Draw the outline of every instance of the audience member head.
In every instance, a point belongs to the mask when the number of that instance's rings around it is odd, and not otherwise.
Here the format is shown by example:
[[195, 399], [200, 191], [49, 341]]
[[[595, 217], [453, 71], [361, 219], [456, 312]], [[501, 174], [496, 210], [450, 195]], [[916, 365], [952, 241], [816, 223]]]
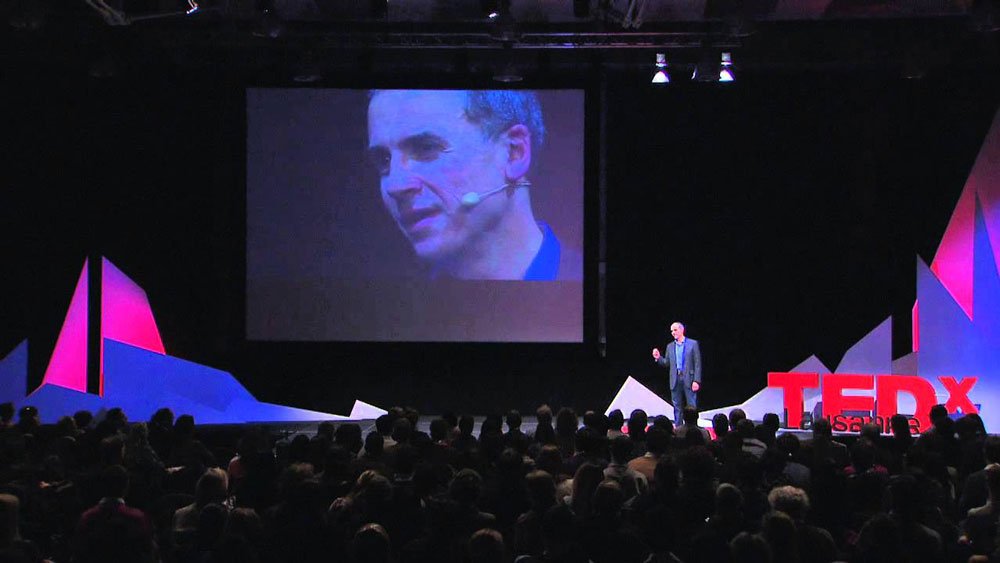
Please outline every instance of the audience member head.
[[522, 418], [520, 413], [516, 410], [510, 410], [506, 415], [506, 423], [509, 431], [519, 430], [522, 423]]
[[893, 513], [903, 520], [908, 521], [913, 521], [917, 519], [921, 511], [923, 496], [915, 476], [905, 474], [894, 477], [889, 483], [890, 502], [891, 508]]
[[93, 420], [93, 415], [90, 411], [84, 410], [79, 410], [74, 413], [73, 416], [76, 426], [80, 430], [86, 430], [91, 424]]
[[773, 434], [776, 434], [780, 429], [780, 418], [777, 413], [769, 412], [764, 415], [762, 421], [762, 425], [770, 429]]
[[633, 440], [640, 441], [644, 441], [646, 429], [648, 422], [648, 417], [646, 412], [641, 409], [635, 409], [630, 414], [627, 425], [628, 429], [628, 434]]
[[578, 426], [578, 419], [574, 410], [568, 407], [563, 407], [557, 412], [555, 423], [555, 430], [557, 435], [566, 438], [572, 436], [576, 433]]
[[198, 480], [195, 489], [196, 506], [202, 507], [212, 503], [221, 503], [226, 500], [228, 493], [228, 477], [225, 471], [219, 468], [210, 468], [204, 472]]
[[881, 427], [875, 423], [867, 423], [862, 425], [859, 431], [859, 436], [864, 439], [866, 439], [873, 445], [877, 444], [881, 437]]
[[495, 414], [485, 416], [480, 428], [479, 438], [482, 442], [484, 436], [500, 438], [503, 434], [502, 430], [503, 422], [502, 417]]
[[985, 467], [987, 486], [990, 502], [994, 505], [1000, 504], [1000, 464], [992, 463]]
[[648, 431], [646, 438], [646, 445], [647, 449], [654, 457], [658, 457], [666, 453], [669, 449], [671, 442], [671, 434], [661, 427], [655, 426]]
[[391, 437], [394, 419], [388, 414], [383, 414], [376, 418], [375, 425], [376, 431], [384, 437]]
[[260, 537], [263, 532], [263, 527], [262, 520], [253, 508], [239, 507], [232, 510], [228, 520], [226, 534], [228, 535], [242, 537], [255, 542]]
[[215, 547], [221, 538], [226, 527], [228, 516], [226, 508], [219, 504], [215, 503], [211, 503], [202, 507], [198, 514], [198, 519], [195, 543], [198, 550], [203, 552], [208, 551]]
[[458, 427], [462, 436], [467, 438], [472, 436], [474, 428], [475, 423], [475, 419], [470, 415], [462, 415], [458, 422]]
[[785, 433], [776, 438], [776, 446], [789, 456], [793, 457], [798, 454], [801, 447], [801, 443], [798, 438], [798, 437], [791, 433]]
[[282, 471], [279, 477], [278, 484], [279, 493], [283, 499], [289, 500], [300, 483], [314, 478], [314, 469], [312, 465], [308, 463], [293, 463]]
[[762, 423], [762, 424], [754, 426], [754, 432], [753, 434], [754, 438], [768, 446], [774, 446], [776, 438], [774, 430], [769, 426]]
[[682, 411], [682, 415], [683, 423], [687, 425], [696, 425], [698, 420], [698, 411], [694, 406], [690, 405], [686, 405]]
[[315, 437], [318, 440], [322, 440], [328, 443], [332, 443], [334, 439], [336, 429], [336, 425], [331, 421], [322, 421], [317, 428], [317, 433]]
[[793, 519], [788, 515], [779, 511], [773, 511], [765, 515], [762, 525], [762, 534], [771, 549], [775, 561], [794, 563], [800, 560], [800, 556], [798, 544], [798, 537]]
[[683, 442], [685, 447], [687, 448], [707, 445], [707, 441], [701, 431], [692, 431], [684, 433]]
[[171, 408], [163, 407], [154, 412], [149, 421], [150, 425], [155, 425], [164, 428], [173, 428], [175, 416]]
[[438, 443], [447, 441], [449, 433], [451, 429], [447, 420], [443, 418], [434, 418], [430, 424], [430, 437], [433, 442]]
[[535, 460], [537, 468], [547, 472], [554, 477], [562, 474], [562, 467], [563, 463], [561, 451], [558, 446], [552, 445], [543, 446]]
[[412, 406], [408, 406], [404, 408], [404, 412], [403, 416], [408, 420], [409, 420], [413, 429], [416, 429], [418, 425], [420, 415], [419, 410]]
[[14, 406], [12, 402], [5, 402], [0, 404], [0, 424], [7, 426], [11, 425], [14, 417], [15, 411]]
[[590, 515], [592, 511], [592, 502], [594, 493], [599, 485], [604, 479], [604, 474], [600, 466], [590, 463], [584, 463], [577, 470], [573, 478], [572, 501], [572, 508], [574, 513], [579, 517], [586, 517]]
[[736, 535], [730, 543], [730, 551], [733, 563], [771, 563], [772, 559], [771, 549], [765, 539], [761, 536], [744, 531]]
[[714, 456], [704, 447], [692, 447], [684, 451], [681, 455], [678, 461], [685, 486], [690, 486], [694, 488], [711, 486], [715, 478], [716, 468]]
[[392, 439], [398, 443], [405, 443], [409, 441], [411, 437], [413, 429], [412, 423], [406, 418], [399, 418], [394, 421], [391, 435]]
[[620, 432], [624, 426], [624, 415], [620, 409], [613, 409], [608, 415], [608, 421], [609, 429], [613, 431]]
[[364, 470], [357, 479], [351, 492], [350, 496], [367, 504], [377, 506], [387, 506], [391, 500], [393, 495], [393, 488], [391, 483], [388, 478], [373, 470]]
[[574, 446], [576, 451], [585, 455], [592, 457], [602, 457], [598, 451], [603, 442], [594, 429], [586, 426], [581, 426], [576, 432], [574, 438]]
[[24, 406], [19, 410], [17, 427], [24, 432], [30, 433], [36, 430], [41, 424], [38, 409], [33, 406]]
[[548, 425], [552, 425], [553, 419], [553, 414], [551, 408], [547, 404], [543, 404], [537, 408], [535, 413], [537, 422], [540, 425], [546, 424]]
[[899, 414], [895, 414], [890, 419], [890, 426], [892, 433], [896, 438], [905, 437], [910, 438], [911, 434], [909, 420], [905, 415]]
[[0, 549], [8, 547], [16, 540], [20, 539], [19, 524], [20, 501], [16, 496], [9, 494], [0, 494]]
[[718, 413], [712, 417], [712, 425], [717, 439], [722, 439], [727, 433], [728, 435], [730, 429], [728, 417], [722, 413]]
[[75, 420], [69, 416], [61, 416], [56, 423], [56, 434], [61, 437], [66, 436], [72, 437], [76, 435], [77, 428]]
[[941, 423], [943, 419], [948, 418], [948, 412], [944, 404], [934, 404], [930, 409], [929, 416], [931, 420], [933, 426], [938, 427]]
[[592, 509], [595, 516], [612, 517], [617, 517], [621, 511], [624, 500], [624, 495], [619, 482], [613, 479], [604, 479], [597, 487], [594, 493], [592, 501]]
[[379, 523], [368, 523], [360, 527], [352, 538], [351, 545], [352, 561], [356, 563], [388, 563], [392, 561], [392, 554], [390, 538], [386, 530]]
[[311, 443], [309, 437], [304, 434], [296, 434], [288, 445], [287, 454], [289, 462], [293, 463], [310, 461], [310, 451]]
[[583, 425], [592, 429], [600, 436], [606, 436], [609, 428], [608, 418], [602, 413], [588, 410], [585, 413], [583, 417]]
[[177, 418], [174, 427], [175, 434], [180, 438], [193, 438], [195, 430], [195, 420], [193, 416], [189, 414], [183, 414]]
[[546, 550], [553, 554], [557, 554], [577, 542], [574, 514], [570, 508], [562, 504], [556, 504], [547, 511], [543, 517], [542, 524], [542, 532]]
[[821, 417], [813, 421], [812, 429], [813, 439], [832, 439], [832, 426], [829, 419]]
[[478, 472], [471, 469], [463, 469], [456, 474], [449, 487], [449, 495], [458, 505], [466, 507], [476, 507], [482, 490], [482, 479]]
[[440, 417], [447, 422], [449, 430], [457, 427], [458, 423], [458, 417], [454, 412], [450, 411], [445, 411]]
[[120, 465], [112, 465], [105, 468], [101, 474], [101, 488], [103, 496], [107, 498], [124, 498], [128, 490], [129, 482], [129, 478], [128, 473], [125, 468]]
[[735, 427], [736, 431], [744, 441], [752, 439], [755, 437], [755, 424], [750, 420], [745, 418], [738, 421]]
[[747, 418], [746, 413], [740, 408], [735, 408], [730, 411], [728, 416], [729, 422], [729, 426], [731, 429], [735, 429], [737, 424], [739, 421]]
[[654, 475], [653, 484], [659, 492], [669, 494], [677, 490], [680, 483], [680, 467], [676, 459], [673, 456], [667, 455], [660, 457], [654, 470]]
[[480, 529], [474, 533], [469, 540], [468, 547], [469, 557], [468, 561], [471, 563], [504, 563], [505, 559], [505, 547], [502, 535], [497, 531], [493, 529]]
[[122, 408], [118, 407], [111, 408], [105, 413], [104, 420], [114, 424], [117, 428], [121, 428], [128, 424], [128, 419], [126, 414]]
[[344, 423], [337, 427], [334, 434], [334, 443], [356, 455], [361, 449], [363, 444], [361, 427], [356, 423]]
[[115, 465], [122, 465], [124, 462], [124, 450], [125, 440], [119, 435], [115, 434], [101, 440], [99, 447], [100, 453], [100, 457], [102, 464], [106, 466]]
[[1000, 463], [1000, 436], [994, 435], [988, 435], [985, 439], [983, 445], [983, 453], [986, 463]]
[[722, 483], [715, 492], [715, 514], [722, 518], [732, 521], [741, 520], [744, 503], [744, 495], [736, 486], [728, 483]]
[[772, 509], [786, 514], [796, 521], [804, 521], [809, 508], [809, 498], [805, 491], [797, 487], [791, 486], [782, 486], [772, 489], [768, 496], [768, 501]]
[[674, 435], [674, 426], [672, 421], [665, 415], [657, 415], [651, 418], [651, 423], [647, 428], [647, 440], [649, 431], [655, 428], [660, 429], [672, 436]]
[[525, 479], [525, 484], [532, 507], [535, 511], [541, 513], [556, 503], [556, 495], [555, 482], [551, 474], [542, 470], [536, 470], [529, 473]]
[[861, 474], [873, 468], [875, 464], [876, 451], [871, 441], [866, 438], [863, 438], [856, 441], [851, 450], [851, 461], [856, 473]]
[[872, 517], [865, 524], [857, 546], [858, 561], [865, 562], [885, 562], [906, 561], [905, 552], [900, 525], [886, 513], [877, 513]]
[[610, 452], [612, 461], [617, 464], [624, 465], [630, 461], [633, 447], [633, 440], [626, 435], [620, 435], [611, 440]]

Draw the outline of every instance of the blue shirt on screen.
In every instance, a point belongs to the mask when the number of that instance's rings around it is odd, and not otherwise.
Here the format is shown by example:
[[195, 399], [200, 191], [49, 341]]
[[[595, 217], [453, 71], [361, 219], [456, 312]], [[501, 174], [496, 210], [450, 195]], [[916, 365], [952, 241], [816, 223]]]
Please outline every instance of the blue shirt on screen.
[[545, 223], [539, 221], [539, 226], [543, 234], [543, 240], [538, 252], [526, 271], [523, 279], [527, 281], [549, 281], [556, 280], [558, 276], [561, 256], [561, 245], [551, 228]]
[[678, 370], [684, 370], [684, 348], [685, 344], [681, 342], [675, 341], [675, 363]]

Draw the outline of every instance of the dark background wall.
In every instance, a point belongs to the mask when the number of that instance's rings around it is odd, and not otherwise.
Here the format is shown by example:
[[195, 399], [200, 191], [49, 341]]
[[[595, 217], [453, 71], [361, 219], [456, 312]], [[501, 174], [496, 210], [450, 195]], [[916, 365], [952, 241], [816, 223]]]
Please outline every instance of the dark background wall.
[[[155, 68], [97, 81], [76, 68], [26, 66], [11, 69], [3, 112], [7, 162], [0, 216], [5, 262], [0, 278], [0, 355], [28, 337], [33, 383], [40, 381], [85, 255], [102, 252], [147, 291], [169, 354], [233, 371], [260, 399], [335, 412], [347, 411], [355, 397], [383, 406], [405, 402], [432, 413], [450, 409], [484, 413], [511, 406], [528, 409], [542, 402], [602, 409], [628, 373], [656, 387], [661, 378], [648, 360], [649, 348], [665, 344], [667, 324], [680, 318], [703, 344], [706, 368], [702, 406], [715, 407], [740, 402], [765, 384], [767, 370], [787, 370], [813, 353], [833, 368], [847, 348], [889, 315], [895, 316], [894, 355], [909, 352], [909, 310], [915, 296], [914, 267], [917, 256], [930, 261], [997, 105], [998, 80], [963, 72], [912, 81], [863, 73], [757, 75], [727, 86], [678, 83], [658, 90], [633, 76], [608, 75], [606, 89], [589, 82], [589, 140], [587, 338], [585, 345], [484, 345], [247, 343], [243, 338], [244, 278], [244, 87], [261, 80], [209, 70]], [[607, 355], [597, 343], [596, 227], [600, 142], [606, 156], [607, 224]], [[606, 106], [606, 138], [597, 138], [601, 103]], [[369, 86], [362, 77], [346, 77], [338, 85]], [[564, 87], [568, 84], [527, 84], [532, 87]]]

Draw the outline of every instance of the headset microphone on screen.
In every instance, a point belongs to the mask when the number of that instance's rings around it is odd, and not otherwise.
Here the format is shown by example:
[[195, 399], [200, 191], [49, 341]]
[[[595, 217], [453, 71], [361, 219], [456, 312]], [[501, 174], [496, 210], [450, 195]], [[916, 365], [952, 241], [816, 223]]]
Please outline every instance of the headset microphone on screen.
[[476, 192], [467, 192], [459, 199], [462, 207], [469, 209], [477, 205], [486, 198], [494, 194], [509, 188], [513, 189], [521, 187], [531, 187], [531, 182], [526, 179], [521, 179], [515, 182], [509, 182], [497, 188], [481, 194]]

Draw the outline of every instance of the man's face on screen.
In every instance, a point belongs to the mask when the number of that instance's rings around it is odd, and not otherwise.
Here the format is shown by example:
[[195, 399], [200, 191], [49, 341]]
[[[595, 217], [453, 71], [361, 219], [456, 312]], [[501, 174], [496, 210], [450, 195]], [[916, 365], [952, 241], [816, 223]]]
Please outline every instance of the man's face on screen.
[[485, 198], [476, 206], [462, 207], [462, 196], [470, 192], [481, 194], [504, 185], [507, 150], [504, 143], [487, 139], [479, 126], [468, 121], [465, 110], [467, 94], [459, 91], [379, 91], [371, 100], [368, 113], [369, 135], [369, 155], [380, 176], [382, 201], [420, 257], [432, 261], [461, 260], [461, 252], [479, 237], [485, 236], [498, 225], [505, 210], [504, 198]]

